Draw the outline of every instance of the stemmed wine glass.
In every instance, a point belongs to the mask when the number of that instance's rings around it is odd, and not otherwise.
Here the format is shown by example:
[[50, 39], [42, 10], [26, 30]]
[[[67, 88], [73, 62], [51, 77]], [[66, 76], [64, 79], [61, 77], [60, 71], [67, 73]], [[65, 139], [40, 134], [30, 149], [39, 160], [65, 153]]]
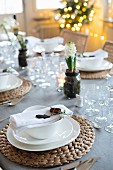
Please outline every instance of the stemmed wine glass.
[[99, 100], [99, 104], [101, 107], [101, 115], [95, 118], [95, 121], [99, 123], [105, 123], [107, 121], [107, 117], [104, 116], [103, 106], [105, 105], [105, 99], [104, 98], [100, 98]]
[[108, 78], [107, 81], [107, 86], [109, 90], [110, 96], [110, 100], [112, 100], [113, 102], [113, 76], [112, 76]]
[[110, 102], [108, 101], [109, 97], [108, 95], [110, 94], [108, 93], [109, 91], [107, 87], [105, 87], [101, 86], [98, 98], [98, 102], [101, 108], [101, 115], [97, 116], [95, 119], [95, 121], [101, 124], [107, 122], [107, 118], [108, 117], [104, 116], [104, 107], [106, 107], [106, 103]]
[[95, 109], [96, 97], [95, 91], [96, 93], [98, 89], [98, 86], [94, 84], [90, 84], [89, 89], [87, 93], [87, 98], [86, 96], [87, 103], [89, 106], [89, 108], [86, 108], [86, 113], [88, 117], [93, 116], [94, 116], [99, 113], [99, 111], [96, 107]]
[[109, 124], [105, 127], [105, 131], [110, 132], [108, 133], [113, 133], [113, 106], [112, 101], [110, 101], [109, 106], [109, 114], [108, 114], [110, 118], [111, 123]]

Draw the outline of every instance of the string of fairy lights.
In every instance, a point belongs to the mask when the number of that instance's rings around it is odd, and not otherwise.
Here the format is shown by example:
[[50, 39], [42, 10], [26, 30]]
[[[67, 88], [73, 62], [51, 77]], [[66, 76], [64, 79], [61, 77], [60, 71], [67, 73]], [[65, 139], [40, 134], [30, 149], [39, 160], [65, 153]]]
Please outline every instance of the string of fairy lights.
[[56, 12], [55, 19], [59, 21], [59, 23], [60, 29], [67, 28], [65, 29], [69, 29], [73, 31], [80, 31], [81, 27], [85, 24], [87, 24], [93, 20], [94, 11], [93, 9], [93, 5], [89, 6], [88, 1], [89, 0], [61, 0], [62, 3], [64, 3], [65, 7], [61, 9], [57, 9]]
[[[65, 28], [66, 29], [68, 29], [72, 31], [81, 31], [82, 26], [86, 24], [88, 24], [93, 21], [94, 11], [93, 6], [94, 8], [94, 3], [91, 3], [91, 0], [61, 0], [61, 3], [65, 5], [64, 6], [63, 8], [58, 8], [60, 9], [55, 10], [55, 21], [56, 19], [59, 23], [59, 26], [61, 30]], [[99, 35], [101, 40], [104, 40], [105, 37], [102, 34], [101, 37], [99, 34], [91, 32], [90, 31], [89, 35], [95, 37], [99, 37]]]

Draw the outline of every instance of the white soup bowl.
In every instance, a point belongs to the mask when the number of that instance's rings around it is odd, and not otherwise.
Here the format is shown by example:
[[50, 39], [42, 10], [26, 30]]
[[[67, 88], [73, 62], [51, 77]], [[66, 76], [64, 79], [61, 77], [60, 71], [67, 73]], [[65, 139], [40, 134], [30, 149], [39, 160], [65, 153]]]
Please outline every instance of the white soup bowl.
[[79, 64], [81, 68], [96, 68], [101, 67], [102, 64], [104, 59], [103, 57], [84, 57], [86, 58], [79, 59]]
[[32, 127], [30, 128], [29, 126], [26, 130], [26, 132], [31, 136], [38, 139], [45, 139], [50, 138], [55, 135], [55, 133], [59, 130], [60, 126], [61, 122], [62, 124], [63, 119], [62, 116], [61, 118], [59, 114], [59, 119], [57, 121], [53, 122], [46, 123], [44, 124], [39, 126], [39, 124]]

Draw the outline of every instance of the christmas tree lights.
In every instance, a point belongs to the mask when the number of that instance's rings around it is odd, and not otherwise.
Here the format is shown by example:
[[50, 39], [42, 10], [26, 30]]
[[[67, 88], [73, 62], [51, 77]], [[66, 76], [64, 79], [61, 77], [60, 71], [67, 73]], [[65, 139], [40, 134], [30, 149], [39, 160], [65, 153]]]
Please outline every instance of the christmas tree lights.
[[61, 3], [64, 3], [64, 8], [60, 8], [56, 10], [55, 11], [55, 19], [59, 21], [59, 23], [60, 29], [64, 29], [64, 28], [74, 31], [80, 31], [82, 26], [85, 24], [87, 24], [93, 20], [94, 11], [93, 8], [95, 0], [61, 0]]

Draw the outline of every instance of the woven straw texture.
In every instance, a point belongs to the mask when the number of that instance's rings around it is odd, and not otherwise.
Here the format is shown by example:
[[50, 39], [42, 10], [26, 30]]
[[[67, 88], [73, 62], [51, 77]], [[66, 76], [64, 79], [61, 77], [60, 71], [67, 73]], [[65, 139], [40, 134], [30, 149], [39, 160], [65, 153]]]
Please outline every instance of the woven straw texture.
[[104, 71], [90, 72], [80, 71], [80, 75], [81, 79], [97, 79], [106, 78], [107, 76], [110, 72], [110, 70], [104, 70]]
[[5, 126], [0, 133], [0, 150], [2, 154], [12, 161], [17, 162], [15, 163], [21, 164], [26, 166], [35, 167], [41, 167], [39, 168], [46, 167], [52, 167], [59, 166], [64, 164], [69, 163], [80, 158], [88, 152], [89, 152], [94, 142], [95, 136], [94, 130], [90, 123], [86, 121], [86, 120], [74, 115], [72, 117], [80, 123], [80, 133], [78, 137], [70, 143], [62, 147], [57, 148], [49, 151], [38, 152], [34, 152], [24, 151], [16, 148], [11, 145], [7, 140], [6, 134], [8, 126], [8, 125]]
[[2, 102], [12, 99], [17, 98], [24, 95], [29, 92], [32, 86], [31, 82], [22, 78], [21, 78], [23, 81], [22, 85], [20, 87], [10, 90], [4, 92], [0, 92], [0, 102]]

